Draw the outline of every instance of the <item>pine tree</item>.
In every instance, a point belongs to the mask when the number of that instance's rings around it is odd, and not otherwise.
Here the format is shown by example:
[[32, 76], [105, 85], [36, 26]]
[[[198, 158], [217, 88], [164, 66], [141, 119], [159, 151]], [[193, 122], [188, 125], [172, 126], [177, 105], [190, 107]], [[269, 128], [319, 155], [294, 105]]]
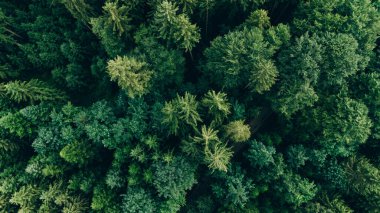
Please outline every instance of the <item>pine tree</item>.
[[229, 169], [227, 173], [221, 172], [214, 173], [215, 179], [211, 185], [212, 191], [222, 206], [226, 207], [229, 211], [237, 211], [241, 210], [246, 209], [248, 204], [253, 197], [254, 199], [254, 190], [256, 187], [253, 183], [252, 179], [249, 178], [244, 170], [238, 165], [232, 164]]
[[30, 136], [33, 132], [33, 128], [34, 130], [32, 123], [25, 118], [21, 113], [17, 112], [18, 113], [9, 113], [5, 115], [0, 118], [0, 126], [5, 129], [6, 129], [11, 133], [16, 135], [21, 138], [23, 137]]
[[205, 50], [206, 63], [203, 69], [214, 83], [223, 88], [229, 89], [249, 86], [253, 92], [262, 93], [269, 90], [275, 82], [278, 75], [277, 69], [271, 59], [279, 45], [275, 43], [268, 43], [265, 39], [264, 30], [256, 27], [251, 28], [243, 27], [242, 29], [233, 31], [227, 34], [222, 37], [220, 36], [216, 38], [211, 42], [211, 46]]
[[0, 45], [1, 43], [6, 44], [15, 44], [16, 42], [14, 38], [13, 37], [17, 34], [10, 29], [9, 27], [11, 19], [10, 17], [6, 16], [2, 9], [0, 9]]
[[65, 100], [66, 96], [60, 91], [49, 86], [44, 82], [37, 79], [33, 79], [29, 81], [18, 81], [18, 80], [10, 82], [4, 84], [4, 83], [0, 84], [0, 94], [8, 97], [12, 100], [18, 102], [23, 102], [28, 101], [32, 102], [41, 101], [46, 101]]
[[226, 93], [218, 92], [218, 93], [212, 90], [210, 90], [205, 94], [203, 99], [202, 100], [202, 105], [208, 108], [208, 113], [212, 115], [213, 117], [213, 122], [218, 123], [216, 124], [221, 124], [224, 118], [225, 119], [231, 112], [231, 105], [228, 101]]
[[197, 126], [198, 122], [201, 122], [202, 120], [198, 112], [198, 103], [195, 96], [190, 94], [191, 93], [186, 92], [184, 96], [177, 95], [176, 99], [165, 103], [165, 105], [162, 109], [163, 117], [161, 122], [169, 127], [170, 133], [177, 134], [178, 128], [182, 127], [186, 124], [194, 128], [194, 130]]
[[77, 164], [82, 165], [86, 164], [89, 161], [95, 156], [95, 153], [89, 142], [79, 141], [75, 141], [65, 146], [60, 152], [60, 156], [68, 162]]
[[138, 212], [145, 213], [154, 213], [157, 208], [156, 204], [149, 192], [147, 192], [142, 188], [135, 188], [129, 187], [127, 193], [123, 195], [123, 202], [122, 200], [123, 207], [122, 205], [123, 212], [130, 213], [134, 213]]
[[209, 168], [213, 170], [218, 170], [222, 171], [227, 172], [228, 166], [231, 160], [233, 153], [231, 149], [221, 142], [216, 142], [206, 146], [205, 151], [205, 161], [208, 165]]
[[119, 34], [120, 35], [124, 33], [125, 32], [129, 31], [131, 26], [129, 25], [130, 19], [128, 16], [128, 13], [129, 9], [124, 5], [119, 6], [116, 2], [106, 2], [104, 6], [103, 7], [104, 13], [107, 14], [107, 21], [108, 23], [113, 25], [113, 30]]
[[118, 56], [114, 59], [108, 62], [107, 70], [110, 76], [112, 81], [116, 81], [120, 87], [126, 91], [129, 97], [133, 98], [137, 96], [141, 96], [147, 93], [149, 90], [150, 83], [149, 82], [152, 76], [153, 72], [148, 69], [146, 62], [140, 61], [134, 57], [123, 56], [123, 57]]
[[234, 142], [244, 142], [248, 140], [251, 136], [250, 128], [249, 125], [244, 124], [244, 121], [242, 120], [237, 120], [239, 121], [235, 121], [231, 122], [225, 126], [225, 128], [226, 136], [232, 140]]
[[280, 67], [280, 87], [273, 101], [274, 108], [285, 116], [289, 117], [298, 111], [303, 109], [308, 106], [312, 106], [318, 100], [318, 96], [316, 90], [317, 85], [321, 71], [320, 64], [322, 60], [322, 47], [317, 41], [315, 37], [310, 37], [308, 33], [295, 40], [293, 44], [288, 48], [281, 51], [279, 57]]
[[79, 20], [84, 21], [82, 22], [87, 23], [91, 20], [90, 19], [94, 12], [93, 13], [93, 8], [83, 0], [61, 0], [61, 1], [70, 12], [73, 16]]
[[194, 127], [196, 127], [198, 122], [202, 121], [199, 114], [197, 110], [198, 106], [198, 102], [195, 100], [196, 96], [192, 95], [191, 94], [186, 92], [183, 96], [178, 96], [177, 94], [177, 98], [176, 101], [178, 105], [178, 110], [179, 118], [183, 120], [188, 124]]
[[27, 212], [30, 211], [35, 211], [36, 209], [36, 205], [39, 198], [41, 192], [40, 189], [35, 186], [31, 185], [25, 185], [27, 186], [23, 186], [16, 192], [15, 192], [10, 200], [11, 203], [19, 205], [21, 209]]
[[316, 196], [317, 190], [316, 185], [312, 182], [305, 178], [302, 178], [300, 175], [291, 173], [285, 173], [281, 182], [276, 187], [279, 193], [278, 196], [281, 196], [288, 204], [293, 205], [297, 207], [301, 206], [304, 203], [306, 203], [310, 201]]
[[185, 158], [180, 156], [176, 156], [170, 163], [159, 161], [153, 164], [153, 167], [155, 179], [153, 180], [153, 184], [157, 191], [160, 197], [173, 199], [178, 202], [184, 198], [187, 190], [191, 189], [193, 185], [197, 182], [195, 178], [195, 172], [197, 167]]
[[191, 24], [189, 18], [184, 14], [177, 14], [178, 8], [176, 5], [166, 0], [157, 6], [157, 8], [153, 20], [153, 24], [158, 33], [160, 37], [168, 42], [175, 41], [176, 46], [183, 49], [187, 52], [190, 52], [195, 45], [199, 42], [200, 38], [199, 28], [195, 24]]

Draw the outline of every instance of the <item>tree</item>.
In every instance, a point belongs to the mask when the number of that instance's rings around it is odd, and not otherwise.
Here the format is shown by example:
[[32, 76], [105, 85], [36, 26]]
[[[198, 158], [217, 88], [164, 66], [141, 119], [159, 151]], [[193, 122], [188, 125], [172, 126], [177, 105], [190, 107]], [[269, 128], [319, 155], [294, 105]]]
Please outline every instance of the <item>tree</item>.
[[13, 194], [12, 199], [11, 197], [10, 202], [16, 204], [20, 206], [22, 210], [27, 211], [32, 211], [36, 209], [36, 202], [39, 198], [41, 191], [36, 187], [31, 185], [28, 185], [21, 187], [20, 190]]
[[267, 167], [273, 164], [274, 160], [273, 155], [277, 152], [274, 148], [270, 146], [266, 146], [262, 143], [255, 140], [254, 140], [250, 142], [250, 149], [248, 150], [247, 157], [253, 167], [259, 167], [257, 168]]
[[273, 100], [273, 104], [275, 109], [287, 117], [289, 117], [298, 111], [303, 109], [308, 106], [312, 106], [318, 100], [318, 96], [314, 88], [317, 84], [320, 74], [320, 67], [319, 65], [322, 60], [322, 47], [317, 41], [315, 37], [310, 37], [309, 34], [305, 34], [295, 40], [294, 44], [291, 44], [289, 48], [283, 50], [279, 53], [280, 73], [280, 85], [279, 90]]
[[61, 0], [62, 2], [65, 6], [70, 12], [73, 16], [79, 20], [83, 21], [85, 23], [89, 22], [91, 17], [93, 14], [93, 8], [83, 0]]
[[232, 169], [231, 169], [226, 173], [220, 172], [214, 175], [216, 178], [216, 182], [212, 184], [212, 192], [215, 194], [221, 205], [229, 208], [229, 210], [239, 210], [245, 209], [248, 203], [253, 197], [255, 186], [250, 178], [247, 177], [246, 173], [240, 166], [232, 165]]
[[128, 10], [129, 10], [125, 5], [119, 6], [118, 6], [116, 2], [106, 2], [104, 6], [103, 7], [104, 13], [107, 14], [107, 21], [109, 24], [113, 24], [113, 31], [118, 32], [119, 36], [130, 29], [130, 24], [129, 26], [130, 19], [128, 16]]
[[244, 124], [244, 121], [240, 120], [235, 121], [231, 122], [225, 126], [226, 132], [227, 137], [228, 137], [234, 142], [244, 142], [248, 140], [251, 136], [250, 128], [248, 125]]
[[153, 164], [153, 167], [155, 179], [153, 180], [153, 184], [158, 193], [160, 197], [174, 199], [174, 201], [179, 202], [186, 197], [186, 191], [192, 188], [197, 182], [195, 178], [195, 174], [197, 167], [185, 158], [181, 156], [176, 156], [170, 163], [159, 161]]
[[0, 212], [111, 212], [189, 212], [379, 212], [380, 200], [380, 144], [380, 42], [380, 0], [374, 0], [136, 0], [56, 0], [0, 1]]
[[162, 109], [163, 116], [162, 121], [163, 124], [168, 125], [170, 133], [177, 134], [177, 130], [185, 124], [189, 125], [194, 128], [196, 128], [198, 122], [202, 121], [198, 112], [198, 103], [195, 96], [187, 92], [182, 96], [177, 95], [176, 99], [166, 103]]
[[9, 26], [11, 18], [5, 15], [3, 10], [0, 10], [0, 43], [9, 44], [11, 44], [16, 43], [16, 42], [13, 37], [17, 34], [10, 29], [9, 30]]
[[16, 135], [21, 138], [32, 134], [33, 132], [33, 126], [21, 113], [17, 113], [11, 114], [13, 113], [8, 113], [0, 118], [0, 126], [5, 129], [6, 129], [11, 133]]
[[123, 40], [127, 40], [129, 36], [127, 33], [132, 29], [131, 20], [129, 16], [129, 8], [125, 5], [119, 5], [117, 1], [108, 1], [102, 7], [103, 11], [103, 15], [95, 18], [90, 18], [90, 25], [91, 23], [93, 33], [97, 35], [100, 38], [101, 42], [109, 56], [114, 57], [125, 54], [127, 47]]
[[271, 26], [270, 19], [266, 10], [259, 9], [254, 11], [253, 11], [245, 21], [244, 25], [248, 26], [252, 26], [257, 27], [261, 29], [265, 29], [270, 27]]
[[[296, 12], [294, 21], [294, 25], [297, 31], [303, 33], [307, 31], [314, 33], [325, 32], [342, 33], [351, 34], [359, 43], [358, 52], [363, 58], [359, 61], [358, 66], [361, 70], [367, 66], [374, 49], [376, 41], [378, 37], [374, 32], [378, 31], [380, 24], [380, 17], [374, 3], [373, 4], [370, 0], [358, 1], [351, 0], [345, 1], [314, 0], [307, 3], [300, 3]], [[359, 34], [357, 29], [361, 29]]]
[[142, 188], [128, 188], [127, 194], [123, 195], [123, 207], [122, 205], [123, 212], [127, 212], [134, 213], [134, 212], [141, 213], [151, 213], [155, 212], [156, 208], [156, 203], [148, 192]]
[[6, 83], [6, 84], [2, 83], [0, 86], [0, 93], [7, 96], [11, 99], [17, 102], [28, 101], [32, 102], [39, 101], [44, 101], [65, 100], [66, 96], [60, 91], [56, 89], [50, 87], [44, 82], [37, 79], [33, 79], [29, 81], [18, 81], [18, 80]]
[[362, 157], [360, 158], [352, 157], [347, 161], [345, 168], [349, 183], [350, 183], [347, 193], [353, 192], [360, 195], [358, 200], [356, 200], [355, 205], [358, 208], [364, 209], [369, 212], [373, 211], [377, 211], [377, 208], [380, 202], [380, 183], [379, 174], [380, 170], [368, 161], [368, 159]]
[[213, 117], [213, 121], [218, 124], [221, 124], [226, 117], [231, 113], [231, 105], [228, 101], [227, 96], [225, 93], [220, 92], [216, 93], [216, 92], [212, 90], [207, 92], [202, 100], [202, 105], [208, 108], [208, 113], [212, 115]]
[[99, 211], [103, 210], [108, 212], [112, 212], [115, 213], [120, 211], [119, 207], [115, 206], [118, 200], [116, 193], [114, 192], [103, 184], [94, 187], [92, 200], [91, 205], [91, 209]]
[[204, 160], [210, 169], [216, 170], [227, 171], [227, 168], [233, 153], [226, 143], [222, 142], [217, 135], [218, 131], [206, 126], [202, 126], [201, 130], [202, 131], [198, 133], [199, 135], [190, 138], [190, 141], [185, 145], [188, 150], [194, 152], [189, 154], [193, 154], [197, 150], [191, 150], [191, 146], [195, 144], [201, 144], [203, 148]]
[[215, 142], [205, 147], [205, 161], [208, 165], [209, 168], [213, 170], [220, 170], [225, 172], [227, 171], [227, 167], [231, 160], [233, 153], [230, 147], [227, 147], [227, 145], [222, 143], [223, 142]]
[[216, 38], [211, 42], [211, 46], [205, 50], [206, 62], [204, 68], [204, 72], [208, 74], [214, 83], [223, 88], [229, 89], [248, 85], [252, 90], [253, 92], [262, 93], [269, 90], [275, 82], [278, 75], [277, 69], [273, 63], [271, 58], [280, 45], [267, 42], [264, 33], [263, 29], [255, 27], [250, 28], [245, 27], [238, 31], [233, 31], [227, 34], [222, 37], [220, 36]]
[[200, 39], [199, 29], [196, 25], [191, 23], [188, 17], [184, 14], [177, 14], [178, 8], [175, 4], [165, 0], [165, 1], [158, 5], [153, 19], [153, 25], [157, 32], [160, 37], [169, 43], [171, 40], [175, 42], [176, 46], [183, 49], [187, 52], [191, 51], [199, 41]]
[[296, 169], [297, 169], [302, 166], [304, 166], [306, 161], [310, 159], [307, 157], [307, 153], [305, 148], [301, 145], [295, 145], [289, 147], [287, 153], [287, 157], [288, 165]]
[[141, 26], [135, 34], [134, 39], [137, 45], [137, 46], [134, 50], [138, 56], [144, 58], [144, 61], [148, 62], [148, 64], [151, 70], [154, 70], [154, 74], [152, 78], [152, 86], [154, 89], [153, 91], [162, 95], [167, 95], [168, 97], [172, 97], [171, 93], [175, 94], [176, 91], [168, 91], [168, 86], [173, 85], [181, 85], [183, 79], [185, 60], [182, 51], [166, 47], [160, 43], [158, 38], [154, 35], [154, 31], [149, 27], [145, 26]]
[[303, 178], [297, 174], [289, 173], [285, 173], [280, 184], [276, 186], [277, 190], [282, 194], [279, 196], [284, 196], [284, 201], [291, 205], [293, 205], [298, 208], [301, 204], [306, 203], [313, 199], [315, 197], [317, 190], [316, 186], [313, 182], [309, 182], [307, 179]]
[[362, 58], [358, 53], [358, 44], [354, 37], [346, 34], [341, 34], [327, 33], [317, 39], [324, 49], [324, 53], [322, 58], [323, 62], [320, 66], [322, 71], [321, 78], [324, 78], [320, 85], [324, 86], [325, 84], [332, 85], [344, 85], [347, 78], [355, 74], [359, 69], [358, 65]]
[[359, 145], [365, 143], [371, 132], [372, 123], [368, 115], [368, 109], [364, 104], [359, 101], [344, 97], [344, 98], [331, 96], [328, 100], [327, 98], [325, 105], [314, 109], [304, 115], [308, 117], [311, 122], [307, 131], [309, 132], [321, 132], [318, 138], [314, 138], [329, 154], [339, 156], [348, 156], [353, 154], [357, 150]]
[[137, 59], [133, 57], [124, 56], [122, 57], [119, 56], [114, 59], [109, 61], [107, 66], [107, 70], [110, 76], [112, 81], [117, 81], [118, 85], [127, 92], [128, 96], [132, 98], [136, 96], [141, 96], [147, 93], [150, 79], [151, 79], [152, 73], [147, 67], [146, 63]]
[[83, 141], [75, 141], [65, 146], [60, 152], [60, 156], [66, 160], [67, 162], [74, 163], [81, 165], [85, 164], [92, 159], [95, 155], [95, 153], [90, 144]]

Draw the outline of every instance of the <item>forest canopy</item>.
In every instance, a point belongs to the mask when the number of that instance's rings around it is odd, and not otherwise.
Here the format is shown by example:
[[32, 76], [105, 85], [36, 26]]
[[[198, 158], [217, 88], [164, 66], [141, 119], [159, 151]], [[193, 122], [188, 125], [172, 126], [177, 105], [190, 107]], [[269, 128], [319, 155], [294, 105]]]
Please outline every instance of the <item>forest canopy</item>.
[[380, 72], [380, 0], [92, 0], [0, 0], [0, 212], [76, 213], [87, 212], [173, 213], [254, 212], [380, 212]]

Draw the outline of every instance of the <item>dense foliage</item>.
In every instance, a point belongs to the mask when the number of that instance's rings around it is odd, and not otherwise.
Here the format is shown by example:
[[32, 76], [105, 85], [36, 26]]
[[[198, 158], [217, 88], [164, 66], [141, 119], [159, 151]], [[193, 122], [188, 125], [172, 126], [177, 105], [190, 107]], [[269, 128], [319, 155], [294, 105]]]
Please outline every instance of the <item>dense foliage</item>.
[[380, 0], [374, 0], [70, 0], [0, 0], [0, 212], [103, 212], [110, 213], [189, 212], [380, 212], [380, 31]]

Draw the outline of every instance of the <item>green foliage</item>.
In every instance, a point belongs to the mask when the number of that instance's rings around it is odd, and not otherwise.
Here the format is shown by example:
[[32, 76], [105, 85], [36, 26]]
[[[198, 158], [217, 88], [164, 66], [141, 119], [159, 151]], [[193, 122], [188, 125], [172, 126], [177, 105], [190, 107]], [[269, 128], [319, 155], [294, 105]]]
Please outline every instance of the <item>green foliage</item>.
[[187, 52], [191, 51], [199, 41], [200, 39], [199, 29], [196, 25], [191, 23], [188, 16], [185, 14], [177, 14], [178, 8], [175, 4], [165, 0], [160, 4], [158, 5], [156, 10], [154, 14], [153, 23], [154, 28], [159, 33], [159, 37], [167, 41], [167, 42], [174, 41], [177, 46], [178, 47], [183, 49]]
[[216, 93], [216, 92], [212, 90], [207, 92], [202, 100], [202, 105], [203, 105], [208, 108], [208, 113], [212, 115], [214, 119], [212, 120], [216, 122], [220, 124], [231, 112], [231, 105], [228, 101], [227, 98], [227, 94], [220, 92]]
[[66, 160], [67, 162], [74, 163], [81, 165], [83, 165], [94, 157], [95, 154], [90, 145], [91, 144], [81, 141], [75, 141], [65, 146], [60, 152], [60, 156]]
[[357, 150], [358, 146], [366, 141], [371, 132], [372, 123], [368, 115], [368, 108], [361, 102], [348, 98], [333, 97], [326, 100], [326, 104], [320, 108], [315, 108], [304, 116], [311, 116], [308, 118], [313, 118], [310, 123], [310, 127], [322, 132], [322, 133], [317, 140], [330, 154], [337, 155], [348, 156]]
[[288, 204], [293, 205], [298, 208], [301, 204], [306, 203], [314, 198], [316, 194], [317, 190], [316, 186], [313, 182], [309, 182], [307, 179], [303, 178], [297, 174], [289, 173], [285, 173], [281, 182], [277, 187], [279, 188], [277, 188], [283, 197], [285, 202], [290, 203]]
[[280, 66], [280, 88], [274, 100], [273, 100], [275, 109], [282, 113], [287, 117], [289, 117], [298, 111], [303, 109], [308, 106], [312, 106], [318, 99], [318, 95], [316, 94], [315, 87], [318, 81], [321, 72], [319, 65], [322, 59], [322, 53], [321, 46], [314, 37], [310, 37], [308, 33], [295, 40], [294, 44], [280, 52], [279, 60]]
[[114, 59], [108, 62], [107, 70], [110, 76], [112, 81], [116, 81], [120, 87], [126, 91], [129, 97], [141, 96], [149, 91], [148, 90], [149, 82], [151, 78], [152, 72], [145, 66], [147, 66], [145, 62], [142, 62], [132, 57], [126, 57], [128, 56], [121, 57], [119, 56]]
[[270, 146], [266, 146], [262, 143], [255, 140], [254, 140], [250, 142], [250, 148], [248, 151], [247, 157], [253, 167], [259, 167], [259, 168], [263, 167], [267, 167], [274, 163], [274, 160], [273, 155], [277, 152], [274, 148]]
[[220, 142], [216, 143], [214, 143], [206, 147], [205, 152], [205, 159], [206, 163], [208, 163], [209, 168], [215, 170], [215, 169], [223, 171], [227, 171], [227, 166], [229, 163], [233, 154], [230, 148]]
[[16, 42], [13, 37], [16, 35], [9, 27], [9, 26], [11, 19], [10, 17], [6, 16], [6, 15], [2, 9], [0, 9], [0, 43], [8, 44], [12, 44]]
[[16, 113], [12, 114], [13, 113], [9, 113], [6, 115], [1, 117], [0, 120], [0, 126], [5, 129], [6, 129], [11, 133], [16, 135], [19, 137], [24, 137], [32, 134], [33, 130], [32, 124], [20, 113]]
[[296, 145], [289, 147], [289, 148], [287, 152], [287, 157], [288, 164], [289, 166], [294, 168], [297, 169], [302, 166], [304, 166], [306, 161], [309, 159], [307, 155], [306, 149], [301, 145]]
[[307, 212], [334, 212], [351, 213], [354, 211], [353, 210], [347, 206], [347, 205], [340, 197], [336, 197], [332, 199], [331, 199], [325, 194], [323, 194], [319, 200], [321, 201], [317, 203], [308, 203], [304, 209]]
[[162, 122], [163, 124], [168, 126], [171, 134], [177, 134], [179, 128], [186, 124], [191, 126], [194, 128], [196, 127], [198, 122], [202, 121], [199, 114], [197, 110], [198, 106], [198, 102], [196, 101], [195, 96], [187, 92], [182, 96], [177, 95], [176, 99], [169, 102], [166, 102], [162, 110], [163, 117]]
[[[232, 150], [223, 142], [219, 139], [218, 134], [217, 136], [218, 131], [206, 126], [202, 126], [201, 133], [200, 131], [199, 136], [192, 137], [191, 139], [193, 142], [202, 144], [204, 152], [204, 159], [210, 169], [215, 170], [227, 171], [228, 165], [233, 154]], [[191, 148], [189, 151], [192, 151]]]
[[90, 18], [93, 13], [93, 8], [83, 0], [62, 0], [62, 2], [65, 6], [75, 18], [84, 22], [89, 22], [90, 20]]
[[[204, 72], [212, 76], [212, 81], [219, 86], [229, 89], [242, 86], [249, 86], [254, 92], [261, 93], [269, 90], [275, 82], [279, 72], [271, 59], [276, 51], [281, 45], [272, 42], [268, 42], [264, 34], [265, 30], [255, 27], [251, 28], [243, 27], [242, 30], [230, 32], [222, 37], [220, 36], [216, 38], [211, 42], [211, 46], [205, 50], [206, 62], [204, 69]], [[284, 32], [288, 34], [290, 32]]]
[[196, 166], [195, 166], [185, 158], [179, 156], [174, 158], [171, 162], [158, 162], [153, 164], [154, 173], [155, 179], [153, 180], [153, 184], [157, 191], [160, 196], [164, 198], [169, 198], [173, 199], [177, 202], [180, 202], [180, 200], [184, 199], [187, 190], [189, 190], [196, 182], [195, 176]]
[[328, 33], [317, 39], [324, 49], [324, 53], [322, 59], [324, 63], [320, 66], [322, 71], [322, 75], [323, 81], [322, 85], [326, 84], [331, 85], [342, 85], [345, 83], [345, 79], [350, 76], [355, 74], [359, 70], [358, 63], [362, 60], [361, 56], [357, 54], [358, 50], [358, 44], [354, 37], [350, 35], [344, 34], [339, 34]]
[[252, 180], [247, 177], [245, 172], [237, 165], [232, 171], [230, 169], [228, 173], [221, 173], [216, 175], [219, 180], [212, 185], [212, 190], [218, 200], [220, 200], [222, 205], [234, 209], [244, 209], [248, 203], [251, 198], [253, 198], [253, 190], [255, 189], [255, 185], [253, 184]]
[[119, 207], [115, 205], [118, 199], [115, 193], [104, 185], [98, 185], [94, 188], [93, 193], [93, 195], [91, 205], [91, 209], [92, 209], [96, 211], [101, 211], [101, 210], [109, 212], [115, 212], [115, 213], [120, 211]]
[[6, 83], [0, 85], [0, 91], [1, 95], [9, 97], [12, 100], [17, 102], [28, 101], [32, 102], [41, 101], [65, 100], [66, 96], [60, 91], [56, 89], [49, 87], [46, 83], [41, 81], [37, 79], [33, 79], [29, 81], [18, 81], [18, 80]]
[[154, 200], [152, 198], [150, 194], [143, 189], [141, 188], [128, 188], [127, 194], [123, 195], [123, 207], [122, 205], [123, 212], [134, 213], [151, 213], [155, 212], [156, 208], [156, 204]]
[[128, 9], [126, 6], [122, 5], [123, 6], [118, 6], [116, 2], [106, 2], [104, 6], [103, 7], [104, 13], [107, 14], [107, 23], [109, 24], [113, 24], [113, 31], [116, 31], [120, 35], [129, 30], [130, 25], [129, 27], [130, 18], [126, 15], [128, 15]]
[[234, 142], [244, 142], [248, 140], [251, 136], [250, 128], [249, 125], [243, 123], [245, 122], [241, 120], [237, 120], [239, 121], [234, 121], [227, 124], [225, 128], [227, 137], [228, 137]]
[[377, 211], [378, 205], [380, 202], [380, 183], [379, 174], [380, 170], [363, 157], [358, 159], [354, 157], [347, 162], [346, 167], [346, 171], [350, 185], [348, 192], [353, 192], [356, 194], [360, 195], [361, 202], [359, 203], [359, 207], [369, 212]]
[[127, 46], [122, 40], [128, 37], [127, 33], [132, 29], [131, 22], [129, 15], [130, 8], [123, 4], [118, 4], [118, 1], [106, 1], [102, 8], [103, 10], [103, 15], [95, 18], [91, 18], [90, 21], [92, 28], [93, 33], [97, 35], [100, 39], [106, 51], [111, 57], [115, 57], [124, 53]]
[[379, 212], [380, 200], [380, 144], [380, 50], [379, 46], [380, 0], [180, 0], [105, 0], [50, 0], [0, 1], [0, 212], [110, 212], [189, 212]]
[[358, 1], [352, 0], [342, 1], [338, 0], [334, 1], [322, 0], [313, 0], [307, 3], [305, 2], [300, 3], [294, 21], [294, 25], [297, 30], [302, 32], [309, 31], [314, 33], [323, 32], [345, 33], [352, 34], [359, 44], [359, 49], [360, 55], [364, 56], [359, 63], [360, 68], [367, 66], [370, 56], [375, 46], [375, 42], [378, 36], [375, 32], [379, 30], [380, 26], [380, 17], [378, 12], [371, 0]]
[[266, 10], [256, 10], [252, 12], [246, 20], [244, 24], [247, 26], [252, 26], [257, 27], [261, 29], [268, 28], [271, 26], [270, 19]]
[[35, 210], [36, 201], [38, 200], [41, 192], [40, 191], [37, 187], [30, 185], [26, 185], [28, 186], [23, 186], [19, 191], [15, 192], [10, 200], [11, 203], [19, 205], [23, 211], [29, 212]]

